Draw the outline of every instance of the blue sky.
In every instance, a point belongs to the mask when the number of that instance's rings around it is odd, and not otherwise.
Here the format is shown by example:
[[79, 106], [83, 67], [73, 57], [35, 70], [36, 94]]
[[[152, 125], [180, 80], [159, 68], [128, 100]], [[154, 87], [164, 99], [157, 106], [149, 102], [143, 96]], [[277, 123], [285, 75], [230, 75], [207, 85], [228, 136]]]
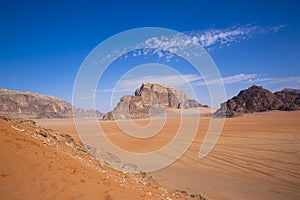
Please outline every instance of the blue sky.
[[[296, 1], [227, 1], [194, 1], [187, 0], [183, 1], [77, 1], [0, 1], [0, 88], [35, 92], [57, 96], [71, 102], [72, 98], [73, 84], [77, 73], [86, 56], [101, 42], [114, 35], [126, 30], [141, 27], [161, 27], [175, 30], [196, 37], [199, 44], [203, 45], [217, 66], [223, 78], [225, 85], [227, 98], [237, 94], [239, 90], [249, 87], [253, 84], [257, 84], [274, 91], [287, 87], [300, 88], [300, 3]], [[110, 91], [122, 75], [134, 65], [123, 67], [128, 61], [121, 63], [116, 62], [105, 75], [104, 81], [100, 82], [97, 91], [96, 107], [105, 112], [110, 109]], [[171, 65], [182, 72], [192, 83], [201, 102], [209, 104], [209, 100], [205, 94], [205, 88], [201, 84], [201, 79], [195, 76], [194, 72], [178, 64]], [[119, 85], [123, 87], [124, 94], [137, 84], [140, 78], [135, 77], [130, 83], [130, 76], [125, 76], [123, 82], [119, 80]], [[169, 80], [167, 74], [158, 74], [159, 80]], [[170, 62], [160, 59], [162, 63], [170, 66]], [[148, 77], [151, 81], [155, 75], [150, 73]], [[174, 83], [166, 81], [174, 86], [179, 86]], [[124, 80], [128, 87], [124, 84]]]

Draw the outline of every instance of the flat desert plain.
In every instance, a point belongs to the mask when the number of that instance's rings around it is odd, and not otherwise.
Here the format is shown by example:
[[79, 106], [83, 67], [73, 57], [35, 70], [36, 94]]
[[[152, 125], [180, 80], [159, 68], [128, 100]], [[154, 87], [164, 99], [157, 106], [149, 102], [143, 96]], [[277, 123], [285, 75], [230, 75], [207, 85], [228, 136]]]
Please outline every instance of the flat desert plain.
[[[217, 143], [211, 152], [205, 158], [199, 159], [199, 151], [202, 144], [211, 120], [206, 116], [200, 118], [196, 136], [191, 145], [185, 153], [172, 164], [164, 168], [157, 171], [151, 172], [157, 181], [168, 188], [181, 190], [193, 193], [200, 192], [206, 195], [211, 199], [228, 199], [232, 200], [269, 199], [275, 200], [284, 199], [292, 199], [296, 200], [300, 199], [300, 111], [285, 112], [279, 111], [268, 112], [249, 114], [235, 118], [226, 118], [222, 133]], [[170, 142], [175, 135], [179, 127], [181, 119], [180, 117], [172, 116], [166, 120], [162, 129], [154, 136], [147, 138], [134, 138], [129, 136], [122, 131], [115, 122], [109, 121], [99, 121], [99, 124], [111, 142], [123, 149], [133, 152], [149, 152], [157, 150]], [[36, 120], [38, 124], [64, 133], [68, 133], [79, 139], [73, 119], [52, 119], [46, 120]], [[134, 122], [143, 127], [147, 127], [151, 120], [138, 120]], [[192, 123], [199, 118], [192, 115], [183, 117]], [[86, 136], [92, 141], [99, 139], [95, 135], [91, 134]], [[83, 119], [86, 124], [88, 134], [89, 120]], [[160, 159], [167, 159], [167, 155], [161, 155]], [[105, 150], [105, 146], [100, 147]], [[159, 122], [157, 126], [161, 126]], [[158, 162], [154, 160], [151, 162]]]

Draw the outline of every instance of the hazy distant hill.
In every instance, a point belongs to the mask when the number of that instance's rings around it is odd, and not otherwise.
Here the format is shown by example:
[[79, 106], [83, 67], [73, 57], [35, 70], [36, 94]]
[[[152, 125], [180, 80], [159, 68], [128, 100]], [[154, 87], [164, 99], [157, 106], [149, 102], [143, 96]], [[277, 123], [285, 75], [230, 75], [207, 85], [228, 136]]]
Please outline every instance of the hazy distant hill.
[[253, 85], [249, 89], [243, 90], [236, 96], [226, 102], [221, 104], [221, 109], [217, 110], [214, 116], [221, 116], [226, 114], [227, 117], [231, 117], [240, 115], [245, 113], [260, 112], [271, 110], [278, 110], [287, 111], [296, 110], [300, 109], [300, 90], [293, 89], [287, 88], [277, 92], [273, 93], [266, 89], [260, 86]]
[[[43, 95], [38, 94], [30, 92], [24, 92], [8, 90], [4, 89], [0, 89], [0, 116], [3, 116], [14, 119], [40, 118], [68, 118], [73, 117], [72, 109], [73, 109], [72, 105], [66, 101], [59, 98], [53, 96]], [[99, 118], [101, 114], [99, 111], [87, 110], [75, 108], [76, 117], [95, 117], [95, 113]]]
[[201, 107], [207, 107], [192, 99], [188, 96], [182, 91], [166, 85], [155, 83], [148, 82], [142, 84], [135, 92], [135, 96], [128, 95], [121, 98], [119, 103], [112, 111], [105, 114], [103, 118], [105, 120], [137, 118], [148, 118], [150, 109], [154, 109], [157, 108], [157, 112], [161, 111], [160, 108], [184, 108], [182, 109]]

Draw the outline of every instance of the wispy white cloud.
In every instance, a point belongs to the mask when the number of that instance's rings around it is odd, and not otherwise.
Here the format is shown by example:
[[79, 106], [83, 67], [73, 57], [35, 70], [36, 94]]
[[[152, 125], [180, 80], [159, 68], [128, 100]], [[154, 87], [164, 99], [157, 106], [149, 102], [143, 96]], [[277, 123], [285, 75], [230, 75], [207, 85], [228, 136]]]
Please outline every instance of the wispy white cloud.
[[[159, 58], [163, 58], [169, 61], [174, 57], [174, 55], [179, 53], [180, 56], [199, 56], [204, 53], [199, 47], [201, 46], [206, 50], [210, 51], [216, 48], [220, 48], [226, 46], [230, 46], [231, 44], [239, 42], [243, 40], [247, 40], [251, 38], [276, 33], [281, 30], [288, 26], [284, 24], [275, 26], [268, 26], [264, 27], [259, 25], [251, 24], [247, 24], [239, 26], [234, 26], [227, 28], [213, 28], [205, 30], [201, 30], [187, 31], [182, 33], [169, 36], [152, 37], [136, 45], [136, 49], [132, 54], [133, 57], [138, 57], [151, 55], [155, 55]], [[103, 62], [107, 59], [120, 57], [126, 59], [129, 57], [127, 53], [127, 48], [125, 48], [116, 50], [105, 56], [100, 59], [99, 62]]]
[[285, 28], [286, 25], [271, 26], [263, 27], [258, 25], [249, 24], [241, 26], [235, 26], [223, 29], [217, 29], [215, 28], [202, 31], [192, 31], [184, 32], [184, 34], [177, 34], [170, 36], [164, 36], [149, 38], [141, 45], [145, 48], [137, 50], [141, 52], [133, 54], [136, 56], [143, 55], [143, 50], [147, 54], [149, 53], [149, 49], [156, 49], [151, 53], [156, 53], [160, 58], [166, 56], [170, 56], [170, 54], [175, 54], [179, 52], [185, 56], [200, 54], [201, 56], [201, 52], [195, 50], [196, 47], [200, 45], [206, 49], [212, 49], [218, 47], [228, 46], [234, 43], [249, 39], [256, 36], [260, 36], [275, 33]]
[[287, 83], [300, 84], [300, 77], [278, 77], [274, 78], [264, 77], [262, 78], [258, 78], [251, 81], [254, 83], [261, 83], [272, 84], [283, 83]]
[[250, 82], [255, 78], [259, 76], [256, 74], [238, 74], [236, 75], [230, 76], [222, 78], [224, 84], [231, 84], [241, 82], [248, 81], [246, 82]]
[[260, 76], [257, 74], [244, 74], [240, 73], [242, 74], [238, 74], [221, 78], [219, 79], [208, 79], [205, 83], [204, 80], [200, 80], [200, 81], [194, 83], [193, 85], [196, 86], [203, 86], [209, 84], [225, 84], [230, 84], [246, 82], [251, 82], [256, 78]]
[[196, 41], [204, 47], [206, 48], [214, 45], [218, 45], [218, 47], [221, 47], [225, 45], [230, 45], [230, 44], [251, 38], [255, 36], [260, 36], [269, 34], [276, 33], [280, 30], [285, 29], [286, 25], [271, 26], [263, 27], [258, 25], [248, 24], [247, 25], [239, 26], [235, 26], [224, 29], [211, 29], [203, 31], [192, 31], [186, 34], [194, 35]]
[[295, 85], [299, 84], [300, 86], [300, 77], [266, 77], [265, 75], [255, 74], [244, 74], [240, 73], [242, 74], [238, 74], [221, 78], [219, 79], [214, 79], [210, 80], [208, 79], [205, 83], [204, 80], [200, 80], [193, 83], [193, 86], [204, 86], [208, 84], [215, 84], [220, 83], [226, 85], [242, 83], [259, 84], [264, 84], [268, 85], [277, 84], [283, 84], [287, 85], [291, 84]]
[[193, 87], [202, 86], [209, 84], [222, 84], [226, 85], [237, 84], [266, 84], [270, 85], [275, 84], [280, 84], [280, 83], [289, 85], [290, 84], [296, 85], [299, 84], [300, 86], [300, 77], [279, 77], [273, 78], [258, 74], [245, 74], [242, 73], [234, 75], [228, 76], [218, 79], [207, 79], [206, 81], [200, 76], [194, 74], [178, 75], [173, 75], [155, 76], [151, 75], [125, 79], [121, 80], [115, 88], [103, 89], [97, 91], [100, 92], [106, 92], [127, 93], [131, 93], [140, 85], [145, 82], [154, 82], [168, 85], [174, 87], [178, 87], [182, 86], [186, 84], [192, 84]]

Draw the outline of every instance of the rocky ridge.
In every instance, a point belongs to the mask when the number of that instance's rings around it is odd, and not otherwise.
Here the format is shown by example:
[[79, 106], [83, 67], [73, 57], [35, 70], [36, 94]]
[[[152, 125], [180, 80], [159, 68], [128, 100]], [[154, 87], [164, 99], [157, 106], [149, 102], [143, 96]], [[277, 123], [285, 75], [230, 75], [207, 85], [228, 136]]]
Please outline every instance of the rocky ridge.
[[300, 90], [291, 89], [287, 88], [280, 91], [274, 93], [260, 86], [253, 85], [247, 89], [242, 91], [236, 96], [230, 99], [226, 102], [221, 104], [221, 108], [214, 113], [214, 117], [220, 117], [224, 116], [229, 117], [239, 116], [245, 113], [262, 112], [272, 110], [291, 111], [300, 109]]
[[42, 95], [30, 92], [25, 92], [15, 91], [4, 89], [0, 89], [0, 115], [13, 119], [21, 119], [44, 118], [69, 118], [73, 117], [73, 109], [76, 117], [100, 117], [101, 113], [98, 111], [90, 110], [86, 110], [78, 108], [74, 108], [71, 104], [66, 101], [56, 97], [42, 94]]
[[128, 95], [122, 97], [116, 107], [110, 112], [106, 113], [103, 117], [104, 120], [123, 119], [129, 119], [148, 118], [150, 117], [149, 112], [156, 113], [162, 112], [164, 108], [172, 108], [183, 109], [201, 107], [207, 107], [192, 99], [182, 91], [166, 85], [162, 84], [154, 83], [150, 82], [146, 82], [141, 85], [141, 87], [137, 88], [134, 96]]

